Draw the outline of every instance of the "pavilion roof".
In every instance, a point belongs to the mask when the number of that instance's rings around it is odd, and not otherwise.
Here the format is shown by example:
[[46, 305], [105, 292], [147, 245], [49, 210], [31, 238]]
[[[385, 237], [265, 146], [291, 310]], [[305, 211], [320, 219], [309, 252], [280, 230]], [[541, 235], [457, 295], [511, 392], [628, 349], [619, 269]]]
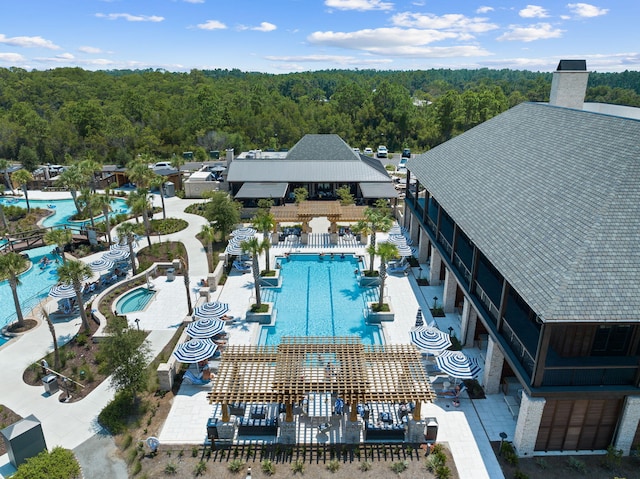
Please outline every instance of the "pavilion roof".
[[296, 205], [273, 206], [270, 211], [274, 215], [276, 222], [292, 222], [307, 221], [312, 218], [325, 216], [331, 221], [345, 221], [354, 222], [359, 221], [365, 218], [364, 214], [365, 206], [347, 205], [341, 205], [339, 201], [304, 201]]

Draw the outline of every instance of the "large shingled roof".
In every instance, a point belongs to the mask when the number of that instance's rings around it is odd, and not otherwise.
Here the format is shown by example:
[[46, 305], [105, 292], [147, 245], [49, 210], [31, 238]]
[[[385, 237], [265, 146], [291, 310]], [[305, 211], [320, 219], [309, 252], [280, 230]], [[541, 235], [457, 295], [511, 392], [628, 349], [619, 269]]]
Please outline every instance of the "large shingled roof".
[[640, 316], [640, 121], [535, 103], [524, 103], [409, 161], [408, 168], [428, 189], [442, 206], [542, 319], [561, 321], [637, 321]]

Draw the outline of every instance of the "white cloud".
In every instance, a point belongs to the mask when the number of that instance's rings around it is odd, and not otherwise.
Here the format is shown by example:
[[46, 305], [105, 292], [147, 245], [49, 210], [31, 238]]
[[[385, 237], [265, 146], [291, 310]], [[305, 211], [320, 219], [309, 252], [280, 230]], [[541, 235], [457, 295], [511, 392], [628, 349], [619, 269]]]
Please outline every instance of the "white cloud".
[[488, 6], [482, 6], [477, 9], [476, 8], [476, 13], [481, 14], [487, 13], [496, 10], [492, 7]]
[[60, 47], [54, 44], [54, 43], [39, 36], [30, 37], [24, 36], [11, 37], [7, 37], [3, 34], [0, 34], [0, 44], [3, 44], [27, 48], [35, 48], [60, 49]]
[[196, 4], [200, 4], [205, 3], [205, 0], [183, 0], [184, 2], [189, 3]]
[[496, 24], [489, 23], [487, 19], [478, 17], [471, 18], [461, 14], [447, 14], [440, 16], [439, 15], [405, 12], [394, 15], [391, 19], [392, 24], [399, 27], [411, 27], [425, 29], [447, 30], [451, 31], [481, 33], [499, 28]]
[[596, 6], [590, 4], [584, 3], [571, 3], [566, 6], [571, 10], [574, 15], [581, 17], [595, 17], [604, 15], [608, 13], [609, 9], [600, 8]]
[[528, 42], [545, 39], [556, 38], [560, 38], [565, 30], [554, 28], [548, 23], [538, 23], [526, 27], [514, 25], [509, 25], [509, 30], [496, 39], [499, 41], [519, 41]]
[[240, 25], [236, 28], [241, 31], [244, 30], [251, 30], [255, 31], [268, 32], [273, 31], [277, 29], [277, 26], [268, 22], [261, 22], [259, 26], [249, 27], [250, 26]]
[[225, 24], [219, 21], [215, 20], [208, 20], [204, 23], [200, 24], [197, 25], [197, 28], [205, 30], [211, 30], [226, 29], [227, 27]]
[[92, 54], [97, 54], [102, 53], [102, 50], [99, 48], [88, 46], [82, 46], [78, 48], [78, 51], [85, 53]]
[[389, 59], [374, 58], [370, 59], [364, 59], [351, 56], [331, 55], [302, 55], [300, 56], [266, 56], [265, 58], [268, 60], [280, 62], [313, 62], [317, 63], [322, 62], [333, 63], [343, 65], [368, 65], [387, 64], [393, 61]]
[[341, 10], [372, 11], [370, 10], [393, 10], [393, 3], [387, 2], [383, 2], [379, 0], [325, 0], [325, 5], [329, 7]]
[[106, 14], [102, 13], [98, 13], [94, 15], [99, 18], [104, 18], [110, 20], [114, 20], [123, 19], [127, 21], [134, 22], [160, 22], [164, 21], [164, 17], [152, 15], [153, 16], [143, 15], [134, 15], [126, 13], [114, 13]]
[[486, 56], [490, 53], [478, 46], [472, 45], [463, 45], [440, 47], [428, 47], [424, 45], [434, 42], [451, 39], [460, 39], [461, 35], [454, 32], [447, 32], [435, 30], [389, 28], [367, 29], [359, 31], [346, 33], [342, 32], [315, 32], [306, 39], [311, 43], [321, 45], [364, 51], [375, 55], [398, 56], [421, 58], [432, 58], [470, 56]]
[[519, 15], [524, 18], [545, 18], [549, 16], [547, 10], [543, 7], [535, 5], [527, 5], [526, 8], [520, 10]]
[[15, 53], [8, 53], [10, 52], [4, 53], [0, 52], [0, 62], [14, 63], [21, 63], [25, 61], [26, 60], [22, 55]]

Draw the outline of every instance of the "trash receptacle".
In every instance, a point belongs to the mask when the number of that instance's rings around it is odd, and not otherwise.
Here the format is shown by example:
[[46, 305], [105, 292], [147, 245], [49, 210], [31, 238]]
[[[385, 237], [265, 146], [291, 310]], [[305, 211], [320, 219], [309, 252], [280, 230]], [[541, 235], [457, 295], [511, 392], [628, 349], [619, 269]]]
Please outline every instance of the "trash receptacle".
[[424, 433], [425, 437], [425, 441], [428, 443], [435, 443], [437, 439], [438, 429], [438, 422], [435, 417], [426, 418], [426, 424]]
[[167, 281], [171, 281], [175, 280], [175, 268], [172, 267], [167, 269]]
[[166, 198], [170, 198], [175, 196], [175, 186], [173, 182], [168, 181], [164, 183], [164, 189], [163, 193]]
[[55, 374], [50, 374], [43, 377], [42, 380], [44, 386], [45, 392], [51, 395], [57, 392], [59, 388], [57, 377]]
[[218, 150], [213, 150], [209, 152], [210, 158], [210, 159], [214, 160], [218, 160], [220, 157], [220, 151]]

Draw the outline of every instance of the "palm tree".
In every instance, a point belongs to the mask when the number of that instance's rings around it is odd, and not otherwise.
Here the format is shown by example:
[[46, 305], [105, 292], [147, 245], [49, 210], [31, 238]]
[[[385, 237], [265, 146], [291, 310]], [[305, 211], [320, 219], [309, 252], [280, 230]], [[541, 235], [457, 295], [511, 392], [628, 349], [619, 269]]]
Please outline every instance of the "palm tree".
[[264, 238], [261, 242], [258, 238], [254, 237], [246, 241], [241, 242], [241, 248], [245, 251], [252, 253], [252, 270], [254, 281], [256, 300], [256, 307], [258, 308], [262, 305], [261, 301], [260, 286], [260, 273], [258, 260], [259, 254], [263, 252], [268, 246], [269, 240]]
[[19, 328], [24, 326], [24, 319], [17, 291], [17, 286], [21, 284], [19, 278], [19, 274], [25, 271], [28, 267], [27, 260], [20, 254], [14, 252], [10, 252], [5, 254], [0, 255], [0, 280], [8, 280], [8, 282], [12, 292], [17, 318], [17, 325]]
[[180, 257], [180, 261], [183, 273], [184, 284], [186, 292], [188, 308], [188, 314], [190, 317], [193, 313], [193, 309], [190, 292], [190, 279], [187, 264], [184, 258]]
[[[145, 232], [147, 237], [148, 245], [151, 246], [151, 240], [150, 238], [151, 230], [148, 213], [150, 206], [149, 204], [148, 191], [150, 184], [156, 174], [148, 167], [148, 163], [143, 159], [148, 157], [146, 156], [130, 162], [127, 167], [127, 174], [130, 180], [136, 184], [137, 188], [137, 195], [134, 193], [130, 194], [129, 199], [141, 211], [145, 228]], [[132, 205], [129, 206], [133, 209]]]
[[96, 174], [102, 171], [102, 165], [91, 158], [89, 158], [80, 162], [78, 165], [80, 171], [85, 178], [88, 179], [91, 190], [94, 194], [96, 191]]
[[210, 256], [211, 256], [211, 263], [213, 266], [213, 243], [215, 238], [216, 232], [214, 228], [209, 225], [203, 225], [201, 231], [201, 235], [203, 240], [208, 244], [207, 248]]
[[64, 170], [56, 181], [56, 184], [66, 189], [70, 192], [76, 208], [76, 211], [80, 212], [81, 208], [78, 202], [78, 192], [86, 183], [86, 179], [82, 173], [78, 165], [74, 164]]
[[125, 238], [129, 246], [130, 256], [129, 256], [131, 264], [133, 277], [137, 274], [136, 269], [135, 258], [134, 253], [133, 244], [135, 240], [135, 234], [136, 228], [134, 224], [130, 222], [122, 222], [116, 229], [122, 243], [122, 238]]
[[48, 245], [55, 245], [59, 248], [62, 258], [63, 262], [66, 262], [66, 258], [64, 253], [65, 247], [67, 244], [71, 243], [73, 237], [70, 229], [64, 228], [58, 228], [56, 229], [52, 229], [46, 232], [42, 240]]
[[78, 199], [78, 203], [83, 207], [84, 212], [88, 213], [92, 229], [95, 231], [95, 227], [94, 210], [97, 207], [96, 200], [97, 195], [91, 191], [91, 189], [87, 187], [83, 187], [81, 190], [81, 195]]
[[164, 192], [164, 188], [165, 178], [162, 176], [157, 174], [151, 180], [150, 184], [152, 188], [158, 188], [159, 194], [161, 199], [163, 219], [166, 219], [165, 200], [163, 190]]
[[148, 195], [148, 191], [145, 189], [139, 189], [136, 191], [130, 193], [127, 200], [127, 204], [135, 216], [136, 215], [142, 215], [146, 238], [149, 246], [151, 246], [151, 241], [150, 237], [151, 233], [151, 227], [148, 212], [151, 206]]
[[12, 195], [15, 194], [12, 183], [11, 183], [8, 170], [9, 170], [10, 164], [9, 160], [5, 159], [0, 159], [0, 168], [3, 172], [4, 178], [4, 180], [7, 186], [11, 189]]
[[24, 169], [21, 169], [15, 172], [14, 172], [11, 178], [14, 184], [14, 186], [19, 187], [24, 191], [25, 198], [27, 205], [27, 211], [30, 212], [30, 205], [28, 195], [28, 190], [27, 186], [28, 182], [33, 181], [33, 175], [28, 171]]
[[387, 275], [387, 263], [392, 259], [398, 257], [398, 250], [397, 246], [391, 243], [380, 243], [374, 251], [380, 258], [380, 291], [378, 305], [379, 310], [383, 307], [384, 290], [385, 282]]
[[270, 239], [270, 234], [276, 224], [274, 215], [267, 210], [259, 210], [252, 222], [253, 226], [258, 230], [262, 232], [264, 237], [266, 246], [265, 248], [266, 270], [270, 271], [270, 248], [271, 244]]
[[93, 272], [87, 263], [77, 260], [70, 260], [58, 267], [57, 270], [58, 277], [61, 282], [72, 285], [75, 292], [78, 305], [83, 326], [86, 332], [89, 332], [90, 328], [87, 317], [82, 296], [82, 283], [88, 278], [92, 276]]
[[388, 215], [388, 211], [384, 209], [367, 207], [364, 211], [365, 219], [358, 222], [352, 229], [359, 234], [370, 235], [370, 248], [368, 248], [370, 255], [370, 273], [372, 274], [374, 270], [373, 264], [376, 248], [376, 231], [387, 232], [391, 229], [393, 222], [392, 218]]
[[57, 371], [60, 365], [60, 356], [58, 346], [57, 336], [56, 335], [54, 326], [49, 314], [45, 307], [41, 307], [42, 315], [47, 323], [50, 332], [52, 336], [53, 345], [54, 349], [54, 367]]
[[111, 208], [111, 198], [110, 194], [112, 185], [105, 188], [105, 194], [96, 196], [95, 201], [96, 206], [100, 208], [104, 217], [105, 231], [106, 232], [109, 245], [111, 245], [112, 241], [111, 234], [111, 227], [110, 222], [109, 215]]

